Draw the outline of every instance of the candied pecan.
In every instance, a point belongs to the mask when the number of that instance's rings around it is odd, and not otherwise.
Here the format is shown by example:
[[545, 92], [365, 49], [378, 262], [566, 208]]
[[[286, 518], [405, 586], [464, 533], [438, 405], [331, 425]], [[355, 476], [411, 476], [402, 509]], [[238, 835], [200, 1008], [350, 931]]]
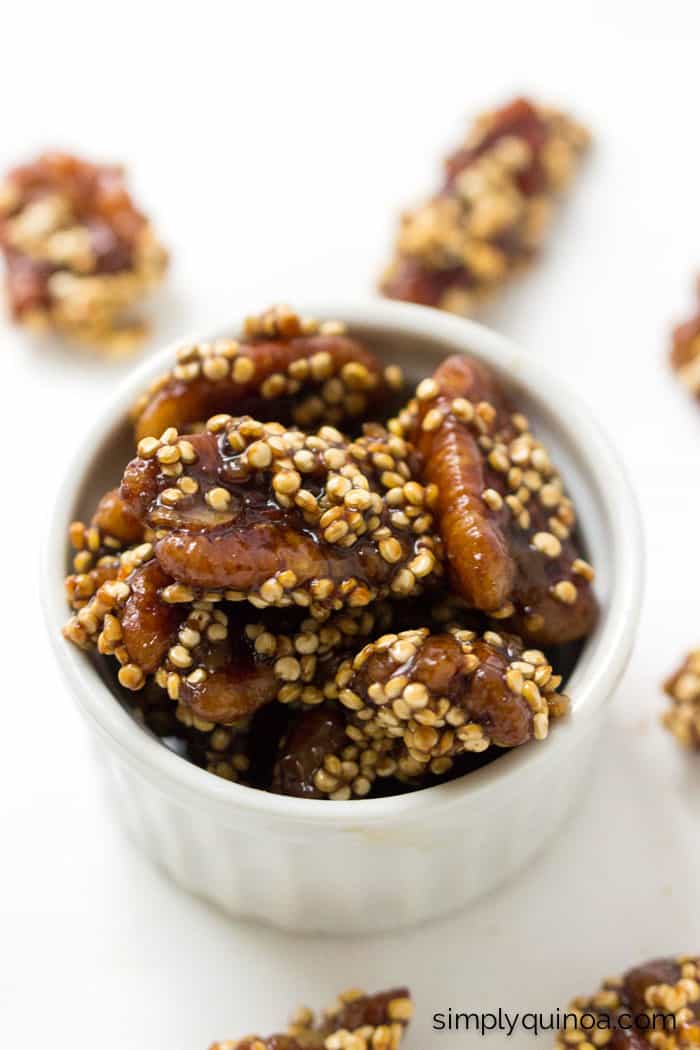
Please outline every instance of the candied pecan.
[[[69, 576], [67, 584], [73, 607], [79, 611], [66, 627], [66, 637], [84, 647], [96, 646], [102, 654], [116, 656], [122, 665], [118, 680], [128, 689], [141, 690], [151, 677], [178, 705], [178, 716], [187, 724], [194, 724], [199, 728], [233, 724], [273, 700], [314, 704], [324, 699], [315, 679], [326, 680], [329, 660], [388, 624], [388, 606], [378, 602], [372, 609], [351, 608], [322, 621], [297, 610], [284, 614], [284, 622], [275, 622], [276, 609], [271, 609], [266, 621], [250, 622], [243, 611], [250, 606], [198, 600], [192, 590], [168, 577], [154, 557], [153, 545], [145, 542], [110, 558], [108, 576], [101, 562], [88, 574]], [[101, 588], [107, 578], [118, 586]], [[209, 595], [218, 601], [223, 595]]]
[[532, 259], [543, 239], [554, 198], [567, 184], [589, 139], [585, 130], [564, 115], [521, 98], [478, 119], [463, 146], [447, 159], [444, 183], [438, 193], [416, 209], [403, 214], [393, 260], [382, 278], [381, 289], [385, 295], [466, 314], [470, 313], [516, 271]]
[[547, 736], [550, 718], [562, 716], [568, 710], [567, 698], [557, 692], [560, 681], [540, 650], [524, 650], [519, 638], [488, 631], [481, 635], [454, 627], [444, 634], [432, 634], [425, 628], [386, 635], [366, 645], [357, 655], [342, 662], [334, 678], [338, 700], [352, 713], [351, 739], [379, 741], [388, 736], [403, 743], [398, 759], [398, 772], [411, 777], [428, 770], [439, 775], [449, 770], [453, 756], [465, 752], [482, 752], [492, 745], [508, 748]]
[[663, 716], [663, 723], [673, 734], [684, 748], [700, 749], [700, 649], [690, 652], [681, 666], [666, 682], [664, 688], [671, 701], [671, 705]]
[[169, 649], [185, 614], [176, 606], [163, 599], [163, 590], [171, 582], [154, 559], [152, 544], [145, 543], [121, 552], [116, 559], [118, 566], [113, 574], [100, 585], [69, 621], [64, 630], [64, 636], [82, 648], [96, 647], [101, 654], [115, 656], [121, 665], [118, 676], [120, 684], [129, 690], [141, 690], [146, 684], [147, 676], [158, 668]]
[[278, 793], [299, 797], [321, 798], [346, 786], [333, 772], [334, 766], [342, 773], [342, 762], [338, 757], [349, 744], [346, 732], [346, 719], [342, 710], [331, 704], [323, 704], [318, 707], [305, 710], [294, 720], [280, 748], [280, 753], [273, 772], [272, 790]]
[[158, 437], [170, 426], [184, 432], [216, 414], [251, 415], [264, 421], [293, 422], [304, 427], [322, 421], [338, 424], [347, 419], [365, 418], [381, 405], [389, 391], [401, 387], [401, 373], [395, 366], [384, 370], [378, 360], [363, 344], [347, 335], [342, 323], [303, 320], [286, 307], [275, 307], [259, 318], [249, 318], [242, 341], [227, 339], [181, 348], [175, 369], [156, 380], [133, 408], [136, 438]]
[[125, 581], [129, 587], [129, 592], [120, 611], [119, 622], [121, 630], [121, 642], [125, 647], [131, 664], [138, 666], [144, 674], [154, 673], [164, 660], [177, 635], [183, 616], [180, 608], [163, 600], [161, 591], [172, 582], [165, 574], [155, 560], [151, 559], [128, 575]]
[[[251, 714], [273, 699], [285, 704], [300, 702], [306, 705], [320, 704], [325, 695], [319, 686], [328, 678], [331, 661], [371, 634], [386, 618], [386, 608], [378, 604], [374, 609], [349, 609], [322, 622], [312, 617], [300, 618], [295, 626], [287, 615], [282, 626], [269, 613], [263, 622], [245, 622], [241, 612], [234, 615], [229, 607], [216, 609], [211, 602], [195, 602], [181, 627], [177, 648], [171, 651], [155, 676], [171, 697], [187, 707], [203, 722], [230, 725]], [[173, 591], [186, 599], [181, 588], [174, 584], [163, 592], [167, 601]]]
[[117, 577], [121, 564], [118, 555], [123, 548], [132, 547], [144, 540], [144, 530], [139, 520], [126, 506], [117, 488], [107, 492], [100, 500], [89, 526], [79, 521], [72, 522], [69, 528], [70, 541], [75, 553], [73, 559], [74, 573], [66, 578], [67, 597], [72, 608], [76, 610], [82, 608], [104, 582]]
[[105, 537], [117, 540], [122, 547], [128, 547], [141, 542], [144, 537], [143, 527], [138, 517], [134, 515], [122, 499], [118, 488], [108, 490], [99, 502], [91, 520], [91, 526], [98, 528]]
[[598, 610], [592, 589], [593, 569], [580, 555], [574, 532], [577, 516], [545, 448], [532, 436], [526, 418], [513, 410], [493, 376], [481, 363], [461, 355], [447, 358], [430, 378], [419, 384], [416, 397], [391, 426], [394, 432], [413, 440], [424, 457], [424, 480], [437, 488], [436, 510], [448, 565], [455, 588], [471, 605], [507, 622], [516, 633], [537, 645], [549, 645], [583, 638], [592, 630]]
[[29, 165], [12, 170], [0, 188], [0, 247], [5, 254], [9, 306], [15, 320], [34, 327], [51, 327], [78, 341], [119, 349], [129, 348], [143, 337], [146, 327], [124, 318], [125, 312], [162, 280], [168, 256], [144, 216], [136, 209], [126, 189], [122, 168], [96, 165], [65, 154], [48, 152]]
[[696, 285], [696, 292], [699, 302], [698, 310], [692, 318], [674, 329], [672, 337], [672, 346], [670, 354], [671, 365], [678, 374], [680, 378], [694, 396], [700, 398], [700, 277]]
[[308, 1007], [299, 1007], [293, 1015], [286, 1034], [273, 1035], [264, 1039], [258, 1036], [248, 1036], [240, 1040], [229, 1040], [213, 1044], [209, 1050], [320, 1050], [324, 1047], [328, 1050], [398, 1050], [404, 1032], [414, 1012], [409, 990], [397, 988], [370, 996], [355, 988], [340, 994], [335, 1005], [324, 1011], [318, 1020]]
[[[674, 958], [658, 959], [630, 970], [621, 978], [606, 979], [594, 996], [581, 996], [574, 999], [567, 1013], [567, 1026], [557, 1034], [555, 1045], [559, 1050], [582, 1046], [586, 1038], [596, 1045], [608, 1045], [614, 1050], [643, 1050], [652, 1046], [660, 1050], [690, 1050], [700, 1045], [700, 958], [692, 956], [679, 956]], [[593, 1034], [607, 1033], [598, 1043]]]
[[249, 600], [259, 607], [302, 605], [323, 619], [333, 609], [364, 606], [377, 597], [414, 595], [441, 571], [440, 550], [430, 533], [432, 522], [430, 506], [437, 492], [415, 481], [416, 456], [408, 443], [377, 426], [366, 426], [364, 436], [349, 442], [335, 429], [324, 425], [315, 436], [254, 420], [217, 416], [208, 421], [206, 432], [181, 439], [173, 427], [159, 439], [145, 438], [139, 444], [139, 455], [125, 470], [121, 492], [126, 505], [156, 532], [155, 555], [165, 571], [179, 582], [205, 592], [222, 591], [228, 600]]
[[[393, 989], [372, 995], [366, 995], [362, 991], [354, 989], [341, 993], [333, 1007], [324, 1011], [323, 1017], [316, 1028], [324, 1039], [342, 1031], [353, 1033], [366, 1027], [377, 1029], [385, 1026], [396, 1027], [389, 1045], [395, 1048], [403, 1033], [403, 1029], [413, 1017], [413, 1006], [409, 990], [403, 987]], [[367, 1034], [368, 1045], [382, 1045], [383, 1041]], [[291, 1029], [292, 1034], [302, 1035], [295, 1024]]]
[[[65, 582], [74, 614], [63, 632], [74, 644], [116, 658], [119, 682], [136, 719], [183, 757], [214, 774], [253, 787], [303, 797], [341, 800], [413, 790], [481, 767], [499, 750], [546, 736], [551, 718], [565, 714], [568, 700], [557, 692], [561, 680], [539, 650], [525, 648], [520, 638], [488, 630], [496, 619], [537, 640], [560, 644], [556, 660], [569, 668], [573, 645], [595, 613], [590, 567], [579, 557], [570, 534], [576, 521], [560, 480], [521, 415], [514, 413], [492, 375], [476, 363], [459, 357], [447, 360], [389, 427], [365, 422], [360, 437], [347, 437], [328, 424], [314, 432], [221, 412], [182, 437], [175, 426], [142, 437], [120, 485], [103, 495], [88, 526], [76, 521], [70, 526], [74, 571]], [[306, 326], [289, 310], [277, 309], [247, 323], [244, 349], [220, 348], [181, 362], [180, 383], [218, 380], [203, 358], [223, 356], [229, 362], [288, 349], [297, 340], [345, 338], [337, 331]], [[189, 412], [187, 394], [162, 399], [155, 390], [143, 410]], [[286, 411], [277, 379], [268, 393], [261, 389], [276, 373], [268, 369], [259, 389], [282, 414]], [[444, 537], [453, 587], [444, 587]], [[343, 379], [358, 386], [360, 371], [342, 368]], [[327, 366], [301, 352], [296, 364]]]

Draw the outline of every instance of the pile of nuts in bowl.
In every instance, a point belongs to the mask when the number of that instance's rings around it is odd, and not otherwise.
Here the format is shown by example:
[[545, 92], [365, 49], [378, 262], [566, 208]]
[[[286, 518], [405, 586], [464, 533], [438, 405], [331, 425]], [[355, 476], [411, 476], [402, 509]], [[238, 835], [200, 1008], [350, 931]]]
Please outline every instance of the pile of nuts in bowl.
[[305, 320], [285, 306], [248, 320], [241, 338], [184, 347], [171, 371], [152, 384], [133, 409], [136, 455], [125, 467], [120, 486], [105, 493], [89, 523], [73, 522], [69, 535], [76, 553], [66, 587], [73, 614], [64, 632], [73, 643], [113, 660], [121, 690], [140, 720], [190, 760], [220, 776], [287, 795], [341, 800], [414, 790], [466, 772], [508, 749], [547, 738], [550, 722], [565, 715], [569, 702], [560, 690], [572, 647], [587, 637], [597, 620], [592, 569], [580, 551], [574, 507], [546, 450], [486, 366], [464, 355], [448, 356], [405, 403], [400, 369], [384, 365], [340, 323]]

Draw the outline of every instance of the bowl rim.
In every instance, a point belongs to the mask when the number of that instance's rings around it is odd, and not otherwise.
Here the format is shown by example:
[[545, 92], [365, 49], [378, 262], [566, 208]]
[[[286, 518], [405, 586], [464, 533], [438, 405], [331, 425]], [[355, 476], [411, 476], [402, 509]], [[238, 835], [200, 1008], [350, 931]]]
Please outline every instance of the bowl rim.
[[[635, 636], [643, 586], [643, 540], [638, 505], [621, 462], [586, 404], [560, 380], [550, 364], [479, 323], [426, 307], [375, 298], [350, 303], [302, 304], [301, 314], [323, 318], [341, 318], [350, 326], [372, 326], [399, 334], [403, 330], [470, 353], [505, 371], [517, 364], [517, 382], [548, 402], [552, 416], [595, 472], [613, 536], [615, 553], [615, 586], [609, 594], [604, 626], [596, 640], [597, 656], [576, 681], [576, 718], [558, 726], [542, 748], [516, 748], [480, 769], [446, 783], [400, 795], [342, 801], [292, 798], [226, 781], [185, 760], [142, 729], [103, 682], [85, 653], [62, 638], [61, 629], [66, 619], [65, 592], [66, 530], [78, 492], [94, 462], [89, 451], [101, 443], [107, 430], [104, 421], [123, 419], [141, 391], [174, 359], [175, 349], [189, 342], [209, 340], [241, 330], [243, 317], [211, 327], [209, 333], [180, 338], [145, 358], [105, 400], [74, 453], [59, 487], [44, 537], [40, 596], [55, 653], [82, 711], [124, 759], [167, 794], [173, 794], [187, 804], [208, 804], [223, 813], [246, 811], [252, 816], [282, 819], [285, 823], [322, 825], [333, 831], [420, 816], [471, 798], [484, 805], [487, 797], [517, 790], [517, 783], [546, 759], [553, 762], [569, 753], [572, 733], [610, 696], [625, 668]], [[566, 404], [566, 420], [556, 406]]]

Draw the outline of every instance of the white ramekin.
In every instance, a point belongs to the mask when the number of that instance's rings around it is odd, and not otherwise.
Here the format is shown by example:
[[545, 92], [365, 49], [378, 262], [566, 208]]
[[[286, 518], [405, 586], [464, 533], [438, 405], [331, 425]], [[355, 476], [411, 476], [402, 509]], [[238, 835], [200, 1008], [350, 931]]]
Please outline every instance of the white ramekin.
[[[49, 525], [43, 576], [45, 607], [58, 658], [94, 740], [98, 762], [104, 773], [115, 816], [149, 857], [183, 887], [235, 915], [257, 919], [292, 930], [356, 933], [394, 928], [454, 910], [512, 876], [553, 835], [585, 785], [608, 703], [628, 659], [638, 619], [643, 573], [642, 540], [636, 504], [621, 466], [587, 408], [553, 375], [549, 365], [479, 325], [423, 307], [374, 300], [362, 305], [308, 307], [302, 313], [324, 318], [342, 318], [386, 360], [401, 363], [411, 379], [426, 375], [444, 353], [466, 351], [484, 360], [500, 374], [553, 453], [577, 505], [589, 558], [597, 565], [602, 614], [566, 688], [572, 699], [572, 715], [554, 728], [548, 740], [511, 751], [479, 771], [444, 785], [397, 797], [339, 802], [282, 797], [224, 781], [179, 758], [138, 726], [119, 703], [93, 659], [62, 639], [61, 628], [68, 616], [62, 580], [67, 566], [67, 523], [88, 512], [101, 492], [116, 482], [131, 451], [126, 411], [150, 379], [172, 363], [174, 346], [147, 360], [109, 401], [74, 455]], [[240, 324], [234, 321], [201, 338], [238, 334]]]

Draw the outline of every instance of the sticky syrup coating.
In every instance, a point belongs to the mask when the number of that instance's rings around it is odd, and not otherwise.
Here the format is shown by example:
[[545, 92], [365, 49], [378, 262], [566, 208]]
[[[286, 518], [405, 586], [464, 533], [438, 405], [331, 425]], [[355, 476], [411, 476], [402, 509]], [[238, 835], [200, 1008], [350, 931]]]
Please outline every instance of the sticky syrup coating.
[[385, 368], [364, 344], [348, 335], [345, 324], [335, 321], [320, 322], [302, 318], [288, 307], [278, 306], [259, 316], [248, 317], [241, 340], [225, 339], [180, 348], [174, 369], [158, 378], [132, 409], [136, 439], [159, 436], [171, 426], [185, 433], [194, 425], [222, 412], [237, 416], [252, 415], [261, 420], [292, 423], [308, 429], [321, 421], [335, 425], [358, 419], [375, 417], [388, 397], [402, 386], [401, 372], [396, 366]]
[[[600, 990], [591, 996], [580, 996], [571, 1003], [569, 1011], [575, 1015], [590, 1014], [598, 1019], [597, 1026], [587, 1037], [593, 1040], [587, 1045], [606, 1046], [613, 1050], [645, 1050], [650, 1047], [661, 1050], [694, 1050], [700, 1043], [700, 960], [697, 956], [681, 956], [657, 959], [631, 969], [620, 978], [610, 978], [603, 981]], [[554, 1045], [559, 1050], [586, 1045], [583, 1029], [571, 1021], [570, 1026], [557, 1034]]]
[[0, 185], [0, 246], [5, 257], [7, 293], [11, 315], [17, 321], [35, 329], [53, 328], [73, 340], [112, 350], [127, 350], [139, 343], [147, 331], [144, 325], [127, 318], [125, 314], [161, 281], [167, 266], [167, 254], [144, 215], [137, 209], [126, 188], [123, 170], [116, 166], [98, 165], [68, 154], [46, 152], [31, 163], [12, 170]]
[[323, 688], [328, 702], [313, 711], [302, 713], [294, 722], [281, 746], [273, 780], [273, 791], [303, 797], [342, 799], [367, 796], [377, 778], [393, 777], [419, 783], [426, 774], [445, 775], [451, 768], [456, 755], [482, 752], [492, 746], [508, 748], [548, 737], [550, 719], [563, 716], [568, 710], [568, 699], [557, 691], [560, 681], [540, 650], [524, 650], [519, 639], [489, 631], [482, 634], [457, 628], [435, 635], [425, 628], [388, 634], [366, 644], [358, 653], [342, 660], [334, 676]]
[[[73, 615], [64, 632], [72, 642], [110, 659], [134, 717], [184, 757], [214, 774], [260, 789], [335, 800], [414, 790], [489, 762], [490, 752], [542, 738], [567, 705], [547, 657], [509, 634], [522, 612], [515, 604], [522, 553], [502, 519], [487, 517], [499, 498], [500, 440], [509, 427], [516, 431], [506, 481], [521, 504], [519, 526], [524, 529], [525, 489], [560, 521], [548, 524], [555, 539], [573, 524], [572, 510], [542, 448], [530, 440], [526, 422], [508, 406], [494, 379], [474, 362], [447, 361], [388, 428], [372, 422], [354, 439], [326, 423], [316, 432], [221, 412], [189, 435], [169, 426], [159, 437], [143, 436], [120, 486], [105, 493], [88, 523], [72, 522], [73, 570], [65, 584]], [[302, 322], [284, 307], [249, 322], [245, 338], [252, 347], [293, 338]], [[458, 540], [466, 522], [489, 573], [470, 575], [469, 547]], [[504, 575], [489, 563], [492, 535], [502, 542]], [[453, 431], [457, 451], [432, 444], [443, 432]], [[541, 535], [531, 543], [540, 558], [551, 541]], [[445, 582], [443, 536], [448, 540], [449, 581]], [[306, 337], [323, 326], [304, 321]], [[589, 567], [579, 558], [578, 573], [589, 576]], [[500, 498], [514, 511], [510, 491]], [[486, 511], [472, 498], [482, 492]], [[527, 454], [516, 443], [525, 434]]]
[[364, 435], [351, 442], [333, 427], [325, 426], [313, 435], [250, 419], [221, 416], [208, 420], [206, 433], [181, 437], [173, 427], [158, 439], [141, 439], [138, 456], [125, 470], [120, 495], [133, 514], [156, 533], [155, 556], [164, 570], [174, 579], [200, 593], [219, 590], [231, 601], [249, 600], [258, 607], [303, 605], [320, 617], [345, 606], [359, 607], [384, 596], [410, 597], [441, 573], [441, 550], [432, 535], [432, 506], [436, 493], [416, 480], [417, 460], [409, 444], [376, 425], [366, 426]]
[[682, 747], [689, 749], [700, 750], [700, 649], [690, 651], [676, 672], [666, 682], [664, 688], [670, 700], [670, 704], [662, 719], [664, 726], [671, 732]]
[[192, 594], [163, 572], [153, 553], [153, 544], [146, 543], [120, 553], [116, 572], [76, 612], [65, 628], [66, 637], [78, 645], [115, 658], [119, 663], [118, 681], [125, 689], [137, 693], [153, 680], [178, 706], [178, 717], [202, 730], [235, 724], [268, 703], [318, 705], [325, 697], [317, 682], [327, 680], [333, 656], [351, 649], [386, 624], [387, 608], [378, 602], [370, 609], [347, 609], [320, 620], [299, 609], [283, 618], [272, 609], [264, 622], [248, 603], [232, 605], [224, 600], [195, 600]]
[[212, 1044], [209, 1050], [398, 1050], [405, 1030], [413, 1015], [413, 1006], [409, 990], [403, 988], [396, 988], [369, 996], [359, 989], [350, 989], [340, 994], [335, 1004], [317, 1017], [307, 1006], [300, 1006], [293, 1014], [286, 1033], [267, 1037], [247, 1036], [239, 1040], [227, 1040]]
[[402, 216], [393, 259], [382, 278], [380, 289], [388, 297], [434, 306], [461, 314], [471, 314], [513, 275], [532, 260], [544, 239], [555, 200], [570, 181], [588, 142], [588, 134], [582, 127], [563, 114], [520, 98], [478, 119], [463, 145], [446, 160], [444, 180], [437, 194]]
[[575, 532], [576, 515], [561, 478], [545, 447], [533, 436], [526, 418], [513, 410], [494, 377], [480, 362], [457, 354], [441, 363], [433, 377], [419, 384], [416, 396], [389, 429], [414, 443], [424, 459], [424, 480], [437, 489], [436, 513], [453, 586], [468, 604], [489, 614], [530, 643], [545, 646], [577, 640], [590, 634], [597, 618], [597, 603], [591, 586], [595, 572], [581, 554]]

